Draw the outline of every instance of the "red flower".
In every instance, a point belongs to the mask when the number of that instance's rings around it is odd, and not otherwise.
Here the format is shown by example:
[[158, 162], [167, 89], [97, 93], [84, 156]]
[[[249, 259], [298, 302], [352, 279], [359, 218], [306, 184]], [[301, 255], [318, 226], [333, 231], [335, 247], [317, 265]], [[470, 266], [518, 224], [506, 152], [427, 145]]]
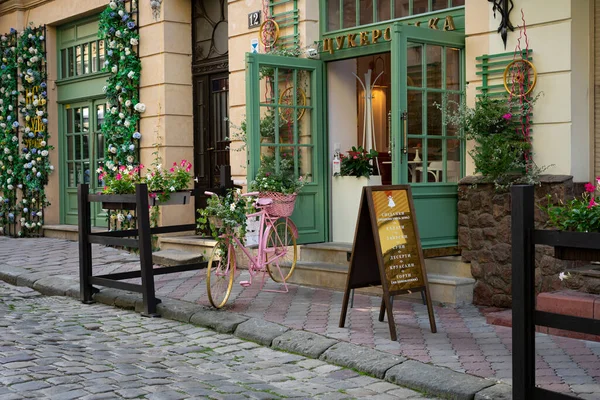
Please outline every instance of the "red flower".
[[172, 174], [175, 170], [175, 168], [172, 168], [169, 170]]
[[149, 196], [151, 198], [156, 198], [157, 197], [156, 193], [150, 193]]
[[588, 205], [588, 209], [589, 209], [593, 207], [598, 205], [599, 204], [595, 202], [595, 198], [592, 197]]
[[175, 162], [173, 162], [173, 167], [176, 167], [177, 165], [177, 163]]
[[590, 183], [586, 183], [585, 186], [585, 191], [589, 193], [594, 193], [595, 191], [595, 187], [594, 185]]
[[116, 180], [121, 180], [122, 178], [122, 176], [119, 172], [116, 176]]

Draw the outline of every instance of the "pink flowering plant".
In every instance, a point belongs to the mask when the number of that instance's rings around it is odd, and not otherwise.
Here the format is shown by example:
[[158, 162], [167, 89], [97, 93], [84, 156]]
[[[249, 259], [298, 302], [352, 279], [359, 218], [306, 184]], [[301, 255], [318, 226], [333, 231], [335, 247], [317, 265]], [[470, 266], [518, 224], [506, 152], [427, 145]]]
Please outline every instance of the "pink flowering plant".
[[600, 197], [596, 194], [600, 189], [600, 177], [597, 177], [594, 183], [585, 183], [585, 192], [579, 197], [573, 199], [565, 203], [561, 202], [558, 204], [552, 204], [552, 196], [548, 194], [548, 206], [542, 208], [548, 213], [548, 223], [552, 226], [564, 231], [589, 232], [600, 232]]
[[367, 152], [362, 146], [357, 148], [353, 146], [350, 151], [347, 152], [348, 155], [340, 154], [341, 164], [340, 175], [343, 176], [368, 177], [373, 174], [373, 170], [375, 159], [378, 155], [378, 152], [372, 149]]
[[104, 186], [103, 191], [104, 194], [128, 194], [135, 193], [135, 185], [141, 181], [139, 172], [143, 165], [138, 166], [140, 167], [124, 166], [124, 165], [114, 169], [117, 171], [105, 171], [102, 167], [97, 170], [99, 180], [103, 182]]

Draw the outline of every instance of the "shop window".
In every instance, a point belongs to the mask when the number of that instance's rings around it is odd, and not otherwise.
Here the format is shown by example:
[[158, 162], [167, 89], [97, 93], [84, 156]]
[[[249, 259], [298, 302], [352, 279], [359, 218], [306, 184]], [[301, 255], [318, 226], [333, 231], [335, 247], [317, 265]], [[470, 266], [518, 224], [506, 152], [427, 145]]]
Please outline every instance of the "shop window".
[[105, 45], [103, 40], [96, 40], [65, 48], [60, 50], [60, 79], [70, 78], [78, 76], [83, 76], [102, 71], [105, 58]]
[[331, 31], [390, 20], [394, 18], [401, 18], [441, 10], [452, 7], [465, 6], [465, 0], [378, 0], [376, 3], [371, 0], [321, 0], [326, 2], [327, 18], [327, 30]]

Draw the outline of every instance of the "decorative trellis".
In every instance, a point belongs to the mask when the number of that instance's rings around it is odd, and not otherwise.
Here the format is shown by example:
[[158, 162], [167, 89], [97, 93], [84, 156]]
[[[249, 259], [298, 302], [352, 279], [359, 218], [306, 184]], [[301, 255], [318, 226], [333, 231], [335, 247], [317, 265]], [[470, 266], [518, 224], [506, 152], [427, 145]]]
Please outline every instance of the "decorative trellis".
[[[475, 75], [482, 77], [482, 85], [475, 88], [480, 92], [475, 96], [480, 97], [486, 96], [491, 97], [503, 96], [507, 95], [504, 85], [502, 81], [504, 72], [509, 63], [519, 57], [531, 61], [533, 50], [529, 49], [527, 50], [521, 50], [520, 53], [510, 52], [495, 54], [491, 55], [485, 54], [475, 58], [479, 62], [476, 66], [478, 70]], [[491, 84], [491, 81], [498, 79], [499, 83]]]
[[299, 47], [299, 21], [298, 0], [268, 0], [269, 12], [270, 18], [274, 20], [278, 24], [280, 31], [284, 33], [279, 36], [278, 40], [276, 44], [277, 48], [286, 49], [293, 49]]

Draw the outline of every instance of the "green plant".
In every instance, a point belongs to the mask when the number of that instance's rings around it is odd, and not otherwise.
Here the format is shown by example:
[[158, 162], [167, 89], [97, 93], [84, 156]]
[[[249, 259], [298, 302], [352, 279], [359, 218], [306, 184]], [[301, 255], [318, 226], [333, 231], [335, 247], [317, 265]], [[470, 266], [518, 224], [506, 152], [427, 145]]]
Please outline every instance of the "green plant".
[[293, 158], [291, 159], [282, 157], [277, 165], [274, 158], [268, 157], [267, 162], [262, 163], [254, 180], [249, 185], [249, 190], [258, 191], [262, 193], [271, 192], [276, 192], [286, 194], [298, 193], [307, 181], [301, 176], [297, 178], [294, 172]]
[[360, 146], [357, 148], [353, 146], [347, 155], [340, 154], [341, 164], [341, 170], [340, 175], [343, 176], [368, 177], [372, 175], [373, 171], [373, 163], [375, 162], [375, 158], [378, 156], [378, 152], [372, 149], [368, 152]]
[[585, 191], [579, 198], [575, 198], [565, 203], [555, 204], [552, 203], [552, 196], [548, 194], [548, 205], [542, 208], [548, 215], [548, 224], [553, 227], [557, 228], [564, 231], [591, 232], [600, 232], [600, 203], [596, 202], [595, 192], [600, 189], [600, 177], [596, 177], [596, 185], [588, 182], [585, 186]]

